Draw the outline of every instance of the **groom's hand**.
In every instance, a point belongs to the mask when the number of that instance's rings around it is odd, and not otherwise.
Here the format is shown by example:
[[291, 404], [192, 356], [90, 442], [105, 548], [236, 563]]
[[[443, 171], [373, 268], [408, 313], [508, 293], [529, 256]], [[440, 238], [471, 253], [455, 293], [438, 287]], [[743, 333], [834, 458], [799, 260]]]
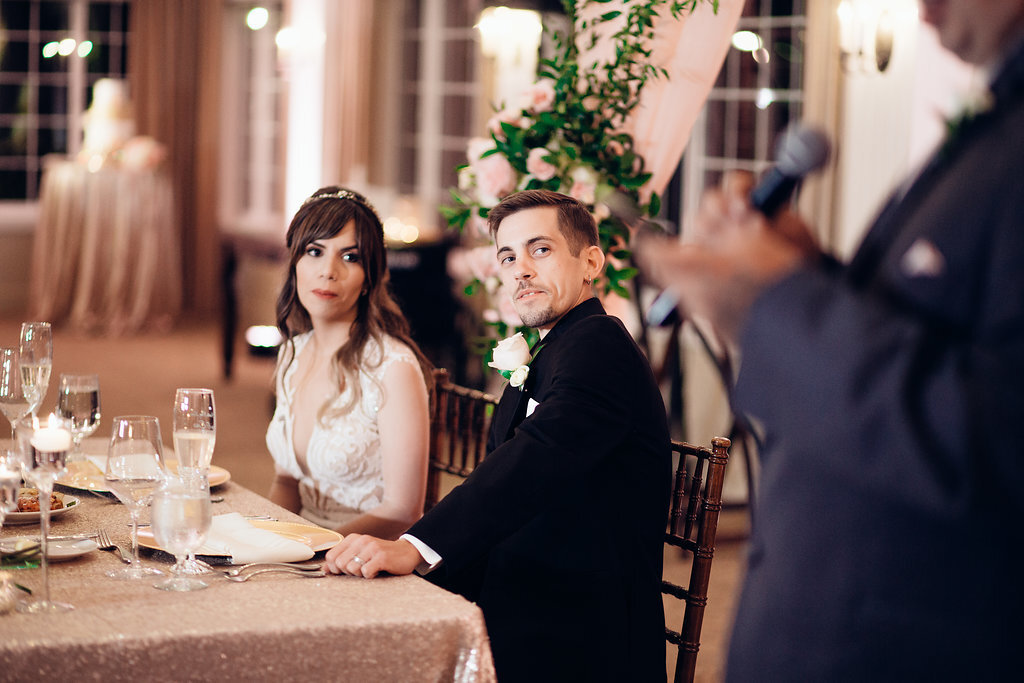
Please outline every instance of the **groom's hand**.
[[349, 534], [325, 555], [325, 569], [336, 574], [342, 573], [350, 575], [371, 578], [382, 572], [395, 575], [410, 575], [424, 560], [414, 546], [406, 540], [388, 541], [362, 534]]

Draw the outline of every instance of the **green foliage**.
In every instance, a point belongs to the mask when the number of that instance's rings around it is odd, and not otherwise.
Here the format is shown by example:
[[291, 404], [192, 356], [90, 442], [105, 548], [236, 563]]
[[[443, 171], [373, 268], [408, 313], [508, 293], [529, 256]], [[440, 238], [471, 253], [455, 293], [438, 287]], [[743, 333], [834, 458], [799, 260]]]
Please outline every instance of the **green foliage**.
[[[461, 231], [485, 218], [489, 209], [507, 194], [524, 189], [547, 189], [570, 194], [588, 205], [597, 220], [602, 248], [611, 256], [599, 284], [604, 291], [630, 297], [626, 284], [637, 272], [630, 264], [628, 226], [605, 207], [601, 201], [613, 193], [623, 194], [646, 215], [657, 216], [661, 201], [654, 192], [644, 204], [640, 191], [650, 178], [631, 136], [621, 130], [638, 103], [645, 85], [653, 78], [667, 78], [666, 70], [650, 65], [654, 21], [663, 10], [676, 18], [695, 9], [699, 2], [710, 2], [717, 12], [717, 0], [625, 0], [623, 9], [600, 13], [584, 19], [579, 10], [594, 4], [605, 4], [610, 0], [590, 0], [577, 7], [575, 0], [562, 0], [571, 30], [552, 35], [556, 57], [541, 60], [532, 97], [525, 103], [506, 104], [496, 113], [489, 139], [471, 142], [468, 164], [459, 168], [459, 188], [452, 190], [453, 205], [441, 209], [450, 227]], [[594, 46], [599, 39], [612, 41], [613, 49], [607, 61], [582, 63], [578, 45]], [[491, 323], [500, 338], [509, 332], [507, 322]], [[488, 291], [478, 283], [467, 288], [467, 294]]]

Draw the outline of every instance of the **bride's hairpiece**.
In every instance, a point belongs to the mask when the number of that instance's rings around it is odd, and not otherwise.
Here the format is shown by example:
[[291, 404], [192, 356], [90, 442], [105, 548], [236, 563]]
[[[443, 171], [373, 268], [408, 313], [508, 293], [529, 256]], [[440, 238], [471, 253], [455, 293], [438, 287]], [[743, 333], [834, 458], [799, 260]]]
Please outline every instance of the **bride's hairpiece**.
[[355, 202], [365, 207], [377, 217], [378, 223], [380, 219], [375, 208], [360, 194], [347, 189], [341, 189], [335, 192], [331, 193], [316, 194], [309, 197], [304, 200], [300, 208], [305, 206], [313, 202], [323, 199], [347, 199]]

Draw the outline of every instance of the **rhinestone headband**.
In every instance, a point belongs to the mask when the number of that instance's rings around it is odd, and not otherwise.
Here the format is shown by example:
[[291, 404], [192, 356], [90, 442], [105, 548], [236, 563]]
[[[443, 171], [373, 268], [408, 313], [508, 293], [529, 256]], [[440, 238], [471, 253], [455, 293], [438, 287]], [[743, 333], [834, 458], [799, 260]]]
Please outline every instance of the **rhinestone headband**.
[[353, 201], [367, 208], [377, 217], [378, 221], [380, 220], [375, 208], [366, 201], [361, 195], [346, 189], [342, 189], [332, 193], [319, 194], [308, 197], [302, 203], [301, 208], [313, 202], [323, 199], [345, 199]]

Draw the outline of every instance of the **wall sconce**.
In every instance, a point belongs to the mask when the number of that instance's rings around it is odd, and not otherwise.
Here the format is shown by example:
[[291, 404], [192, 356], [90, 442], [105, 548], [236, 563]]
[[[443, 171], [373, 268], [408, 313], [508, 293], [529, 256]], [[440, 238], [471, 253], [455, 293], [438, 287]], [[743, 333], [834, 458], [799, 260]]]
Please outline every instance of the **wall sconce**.
[[842, 68], [848, 73], [884, 73], [890, 64], [894, 47], [895, 21], [891, 10], [884, 2], [880, 8], [878, 2], [871, 0], [843, 0], [838, 4], [837, 13], [839, 24], [839, 40]]
[[498, 102], [512, 103], [535, 79], [539, 49], [543, 27], [540, 15], [537, 11], [500, 6], [484, 8], [475, 27], [479, 31], [482, 54], [494, 60], [495, 95]]

